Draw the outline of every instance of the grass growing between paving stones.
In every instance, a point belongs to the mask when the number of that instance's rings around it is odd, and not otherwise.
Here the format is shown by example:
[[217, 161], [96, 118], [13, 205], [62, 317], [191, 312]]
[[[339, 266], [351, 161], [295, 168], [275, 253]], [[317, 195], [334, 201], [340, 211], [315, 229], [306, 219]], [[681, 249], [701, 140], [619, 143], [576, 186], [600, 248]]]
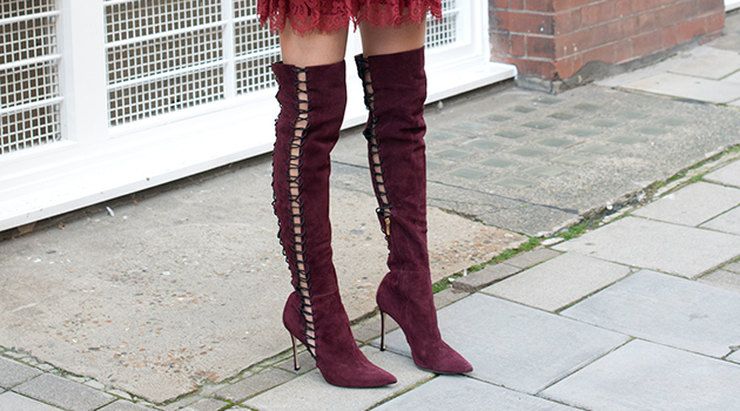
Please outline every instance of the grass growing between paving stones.
[[538, 237], [530, 237], [527, 241], [515, 248], [505, 250], [487, 261], [473, 265], [462, 271], [452, 274], [438, 281], [433, 284], [433, 292], [437, 293], [449, 288], [452, 283], [458, 278], [462, 277], [463, 275], [473, 273], [481, 270], [487, 266], [500, 263], [513, 257], [521, 253], [529, 251], [535, 248], [541, 244], [542, 239]]
[[[662, 180], [650, 185], [645, 191], [654, 192], [661, 188], [685, 178], [694, 171], [710, 163], [715, 162], [723, 157], [734, 154], [740, 154], [740, 144], [731, 146], [720, 152], [679, 171], [675, 174], [665, 180]], [[690, 177], [686, 183], [689, 184], [701, 181], [705, 175], [713, 170], [706, 170]]]

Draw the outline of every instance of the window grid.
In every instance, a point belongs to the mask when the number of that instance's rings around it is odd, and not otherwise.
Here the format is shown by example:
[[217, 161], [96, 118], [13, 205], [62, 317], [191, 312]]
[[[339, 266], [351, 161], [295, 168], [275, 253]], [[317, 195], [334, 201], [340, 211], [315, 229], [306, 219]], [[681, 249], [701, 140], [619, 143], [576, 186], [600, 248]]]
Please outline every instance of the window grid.
[[[240, 95], [276, 86], [269, 66], [280, 59], [279, 36], [265, 27], [260, 27], [256, 15], [256, 0], [104, 0], [106, 13], [106, 40], [108, 80], [109, 124], [115, 126], [222, 99], [235, 94]], [[430, 16], [427, 34], [427, 47], [432, 48], [452, 43], [457, 40], [457, 23], [458, 13], [456, 0], [443, 0], [443, 20], [438, 22]], [[228, 64], [233, 64], [233, 77], [224, 75]], [[231, 46], [233, 41], [233, 59], [224, 49], [225, 45]], [[224, 41], [224, 32], [234, 33], [229, 42]], [[231, 16], [223, 16], [230, 8], [234, 9]], [[195, 84], [185, 84], [191, 78]]]
[[234, 44], [236, 59], [236, 87], [238, 95], [276, 86], [276, 83], [271, 73], [270, 65], [280, 59], [281, 55], [278, 34], [270, 33], [267, 27], [261, 28], [256, 17], [256, 0], [235, 0], [234, 7], [234, 14], [236, 19], [234, 33]]
[[24, 110], [11, 112], [0, 112], [0, 155], [14, 151], [54, 141], [59, 139], [60, 133], [59, 104], [51, 104], [45, 106], [35, 107]]
[[223, 67], [219, 67], [202, 69], [168, 77], [159, 78], [136, 84], [111, 90], [109, 94], [110, 102], [110, 112], [112, 124], [116, 125], [214, 101], [222, 98], [224, 92], [223, 87]]
[[133, 0], [126, 2], [120, 2], [113, 0], [105, 0], [106, 4], [106, 23], [107, 41], [110, 43], [179, 30], [185, 30], [201, 25], [217, 23], [221, 20], [221, 0]]
[[47, 61], [26, 65], [12, 69], [0, 70], [0, 108], [4, 109], [55, 98], [59, 96], [58, 69], [56, 62], [52, 61]]
[[11, 18], [49, 12], [56, 10], [55, 4], [55, 0], [2, 0], [0, 3], [0, 19]]
[[223, 0], [136, 0], [111, 2], [106, 0], [106, 26], [108, 77], [109, 124], [115, 126], [222, 99], [225, 95], [224, 83], [223, 26], [221, 18]]
[[196, 66], [222, 59], [221, 34], [221, 27], [213, 27], [186, 33], [181, 33], [169, 36], [156, 38], [141, 42], [112, 47], [108, 49], [108, 64], [109, 84], [114, 84], [146, 77], [167, 72], [178, 69]]
[[50, 55], [55, 53], [57, 40], [56, 35], [56, 21], [58, 19], [54, 16], [49, 16], [17, 21], [4, 24], [0, 24], [0, 65]]
[[0, 5], [0, 19], [7, 19], [0, 23], [0, 155], [46, 143], [61, 139], [60, 111], [61, 97], [59, 83], [57, 45], [57, 29], [56, 4], [54, 0], [1, 0]]
[[243, 18], [256, 17], [257, 11], [257, 0], [234, 0], [234, 15], [236, 19]]
[[439, 47], [444, 45], [453, 43], [457, 41], [457, 25], [459, 12], [457, 8], [456, 0], [443, 0], [442, 4], [443, 10], [442, 20], [438, 21], [430, 17], [428, 21], [426, 37], [426, 47], [429, 48]]

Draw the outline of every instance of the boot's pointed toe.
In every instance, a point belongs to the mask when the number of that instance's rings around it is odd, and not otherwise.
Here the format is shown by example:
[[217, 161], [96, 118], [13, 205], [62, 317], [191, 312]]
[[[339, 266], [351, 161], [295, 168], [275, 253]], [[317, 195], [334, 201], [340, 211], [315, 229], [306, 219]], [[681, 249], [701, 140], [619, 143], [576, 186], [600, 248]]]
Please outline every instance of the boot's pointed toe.
[[389, 249], [387, 261], [389, 271], [381, 282], [376, 297], [380, 311], [391, 316], [403, 331], [417, 366], [441, 373], [464, 373], [472, 370], [471, 364], [444, 342], [439, 331], [433, 297], [427, 244], [426, 173], [425, 140], [426, 125], [423, 115], [427, 84], [424, 66], [424, 46], [416, 49], [395, 53], [364, 57], [360, 54], [355, 56], [358, 74], [363, 83], [365, 102], [369, 115], [363, 133], [367, 141], [369, 169], [378, 204], [376, 212]]
[[377, 387], [395, 382], [395, 378], [370, 362], [359, 349], [352, 335], [348, 318], [339, 293], [336, 272], [332, 261], [331, 228], [329, 217], [329, 197], [330, 153], [337, 142], [346, 104], [345, 64], [344, 60], [331, 64], [303, 67], [277, 62], [271, 65], [279, 87], [276, 96], [281, 108], [276, 121], [276, 137], [272, 159], [273, 208], [278, 221], [278, 235], [292, 278], [293, 291], [288, 298], [283, 313], [283, 321], [292, 338], [294, 365], [297, 369], [295, 339], [299, 340], [316, 360], [317, 367], [327, 382], [344, 387]]
[[416, 364], [425, 369], [440, 374], [463, 374], [472, 372], [473, 368], [471, 364], [460, 354], [445, 343], [441, 342], [440, 346], [435, 350], [433, 355], [423, 359], [414, 358]]

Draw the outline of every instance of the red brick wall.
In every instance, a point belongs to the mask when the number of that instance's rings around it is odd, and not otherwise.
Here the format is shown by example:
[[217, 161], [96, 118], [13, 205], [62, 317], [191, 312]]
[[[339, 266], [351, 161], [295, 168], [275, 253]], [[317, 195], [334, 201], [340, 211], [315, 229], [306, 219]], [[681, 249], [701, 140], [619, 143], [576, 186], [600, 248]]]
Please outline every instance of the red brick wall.
[[724, 0], [489, 0], [492, 60], [516, 64], [521, 77], [537, 78], [546, 82], [564, 80], [574, 77], [583, 66], [594, 60], [610, 64], [622, 64], [697, 39], [701, 42], [718, 36], [724, 25]]

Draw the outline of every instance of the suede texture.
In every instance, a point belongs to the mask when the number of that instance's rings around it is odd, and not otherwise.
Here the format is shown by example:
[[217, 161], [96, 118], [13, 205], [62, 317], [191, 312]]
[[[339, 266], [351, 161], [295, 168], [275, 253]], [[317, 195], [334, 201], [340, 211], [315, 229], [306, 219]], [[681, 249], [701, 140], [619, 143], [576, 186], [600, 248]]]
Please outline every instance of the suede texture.
[[[365, 57], [357, 55], [355, 59], [360, 77], [369, 70], [374, 97], [373, 109], [369, 113], [365, 132], [374, 134], [378, 146], [385, 189], [391, 212], [390, 234], [387, 238], [389, 250], [387, 262], [389, 270], [381, 282], [376, 297], [379, 308], [393, 318], [404, 332], [415, 362], [420, 367], [440, 373], [464, 373], [472, 370], [471, 364], [443, 341], [439, 331], [433, 295], [427, 243], [426, 172], [425, 142], [426, 124], [423, 116], [427, 85], [424, 63], [424, 47], [409, 51]], [[372, 171], [373, 162], [368, 138], [368, 160]], [[379, 205], [383, 205], [377, 187], [374, 183]]]
[[[308, 104], [308, 124], [300, 147], [298, 184], [300, 188], [299, 203], [301, 207], [304, 266], [309, 278], [310, 305], [315, 331], [315, 355], [317, 366], [325, 380], [331, 384], [346, 387], [378, 387], [397, 382], [394, 376], [371, 363], [359, 349], [352, 335], [348, 318], [339, 293], [336, 272], [332, 261], [331, 232], [329, 208], [330, 153], [337, 142], [346, 104], [345, 61], [339, 63], [305, 67], [305, 81]], [[279, 87], [276, 97], [281, 107], [276, 123], [276, 138], [273, 154], [273, 207], [278, 220], [278, 236], [292, 276], [292, 285], [296, 290], [289, 295], [283, 313], [283, 323], [291, 334], [307, 345], [306, 320], [302, 312], [305, 308], [300, 296], [294, 226], [296, 221], [291, 208], [289, 166], [299, 112], [298, 74], [295, 66], [277, 62], [271, 66]]]

